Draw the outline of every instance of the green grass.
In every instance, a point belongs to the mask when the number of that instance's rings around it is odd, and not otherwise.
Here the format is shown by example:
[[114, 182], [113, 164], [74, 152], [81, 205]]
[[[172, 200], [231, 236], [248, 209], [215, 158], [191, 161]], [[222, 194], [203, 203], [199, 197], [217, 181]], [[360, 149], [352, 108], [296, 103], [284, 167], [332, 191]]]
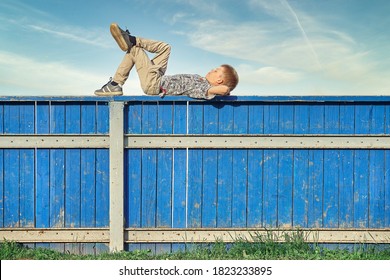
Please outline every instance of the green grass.
[[79, 255], [66, 253], [62, 253], [52, 250], [43, 248], [31, 249], [17, 243], [7, 241], [0, 243], [0, 259], [3, 260], [109, 260], [258, 260], [262, 259], [271, 260], [390, 260], [390, 246], [385, 247], [371, 246], [364, 244], [356, 244], [353, 249], [348, 250], [340, 249], [329, 249], [324, 246], [306, 243], [302, 234], [298, 233], [284, 236], [284, 242], [279, 242], [271, 236], [257, 236], [253, 237], [253, 242], [238, 239], [234, 244], [227, 244], [220, 242], [197, 245], [193, 244], [189, 244], [186, 250], [173, 253], [155, 254], [146, 250], [139, 250], [130, 252], [110, 253], [104, 253], [97, 255]]

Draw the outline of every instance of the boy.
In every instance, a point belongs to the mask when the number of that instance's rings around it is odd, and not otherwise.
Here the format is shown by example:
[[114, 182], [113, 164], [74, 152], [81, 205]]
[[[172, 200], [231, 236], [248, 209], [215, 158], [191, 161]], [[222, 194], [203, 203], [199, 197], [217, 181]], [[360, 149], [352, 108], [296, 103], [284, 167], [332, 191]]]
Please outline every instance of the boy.
[[[95, 95], [102, 96], [123, 95], [122, 87], [127, 79], [132, 68], [135, 64], [138, 73], [142, 89], [148, 95], [160, 95], [161, 97], [165, 95], [186, 95], [193, 98], [206, 99], [211, 99], [218, 95], [229, 95], [238, 83], [239, 78], [234, 68], [225, 64], [212, 70], [204, 77], [194, 74], [164, 75], [166, 71], [171, 48], [167, 43], [131, 36], [128, 30], [124, 31], [115, 23], [112, 23], [109, 30], [120, 48], [126, 53], [113, 78], [100, 89], [95, 91]], [[154, 58], [150, 60], [145, 51], [156, 54]]]

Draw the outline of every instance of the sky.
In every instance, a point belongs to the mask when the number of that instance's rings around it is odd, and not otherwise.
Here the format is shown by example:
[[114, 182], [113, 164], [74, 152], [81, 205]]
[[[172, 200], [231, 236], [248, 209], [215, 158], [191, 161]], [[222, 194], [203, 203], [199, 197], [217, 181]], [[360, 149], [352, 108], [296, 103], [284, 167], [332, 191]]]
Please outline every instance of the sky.
[[[210, 70], [222, 64], [231, 64], [237, 71], [241, 80], [232, 95], [257, 95], [261, 96], [280, 95], [300, 96], [305, 95], [390, 95], [390, 0], [195, 0], [119, 0], [113, 1], [91, 0], [0, 0], [0, 96], [58, 96], [91, 95], [113, 76], [124, 55], [111, 36], [109, 29], [110, 23], [115, 22], [135, 36], [164, 41], [170, 44], [172, 48], [167, 74], [196, 74], [205, 75]], [[135, 68], [124, 86], [124, 95], [143, 95]]]

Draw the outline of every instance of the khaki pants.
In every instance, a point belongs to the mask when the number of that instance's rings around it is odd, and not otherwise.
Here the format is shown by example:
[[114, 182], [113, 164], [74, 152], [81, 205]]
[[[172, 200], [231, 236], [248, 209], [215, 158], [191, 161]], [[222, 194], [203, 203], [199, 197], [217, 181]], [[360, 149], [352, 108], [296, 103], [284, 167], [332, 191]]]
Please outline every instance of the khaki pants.
[[[126, 53], [114, 76], [113, 81], [121, 85], [123, 85], [127, 79], [132, 68], [135, 64], [137, 70], [142, 90], [149, 95], [158, 95], [160, 91], [160, 84], [161, 78], [166, 72], [171, 46], [163, 42], [150, 40], [137, 37], [137, 44], [131, 48], [130, 52]], [[151, 61], [145, 51], [156, 54]]]

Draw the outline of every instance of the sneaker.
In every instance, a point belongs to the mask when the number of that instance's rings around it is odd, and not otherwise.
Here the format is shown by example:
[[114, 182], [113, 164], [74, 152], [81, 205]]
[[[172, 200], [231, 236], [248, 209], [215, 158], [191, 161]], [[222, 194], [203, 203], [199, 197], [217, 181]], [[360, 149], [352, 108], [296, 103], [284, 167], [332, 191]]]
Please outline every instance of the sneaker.
[[116, 23], [112, 23], [110, 26], [110, 31], [113, 37], [117, 43], [120, 48], [124, 51], [128, 52], [133, 47], [133, 43], [131, 43], [130, 38], [130, 33], [126, 28], [126, 31], [122, 30]]
[[112, 79], [110, 78], [109, 82], [104, 85], [103, 86], [102, 88], [95, 91], [94, 94], [100, 96], [114, 96], [123, 95], [122, 87], [119, 84], [114, 86], [111, 82], [112, 82]]

